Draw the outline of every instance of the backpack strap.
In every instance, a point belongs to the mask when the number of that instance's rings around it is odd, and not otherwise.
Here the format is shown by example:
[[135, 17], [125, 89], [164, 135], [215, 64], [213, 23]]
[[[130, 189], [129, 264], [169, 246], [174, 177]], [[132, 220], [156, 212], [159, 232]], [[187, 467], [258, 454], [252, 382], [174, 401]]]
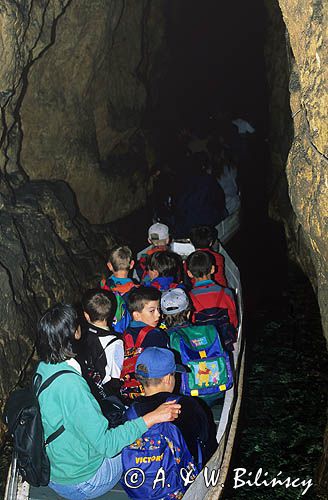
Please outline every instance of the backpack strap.
[[54, 380], [60, 376], [65, 373], [71, 373], [77, 375], [79, 375], [80, 374], [71, 370], [61, 370], [55, 373], [51, 376], [41, 385], [36, 394], [37, 397], [39, 397], [42, 392], [49, 387]]
[[116, 336], [114, 338], [109, 341], [103, 349], [103, 350], [100, 354], [96, 359], [95, 362], [96, 362], [101, 359], [101, 358], [105, 353], [105, 351], [110, 345], [119, 340], [123, 340], [120, 337]]
[[134, 347], [137, 348], [141, 347], [141, 345], [147, 335], [153, 328], [152, 326], [147, 325], [141, 329], [137, 337]]
[[[60, 376], [66, 373], [70, 373], [81, 376], [80, 375], [80, 374], [71, 370], [60, 370], [48, 378], [40, 387], [36, 389], [36, 397], [39, 398], [40, 394], [46, 389], [50, 386], [53, 381]], [[44, 444], [46, 446], [53, 441], [62, 434], [65, 430], [65, 429], [64, 425], [62, 425], [46, 439]], [[34, 379], [35, 380], [36, 376]]]
[[124, 345], [125, 349], [130, 349], [134, 347], [134, 343], [132, 335], [129, 333], [124, 332], [123, 337]]

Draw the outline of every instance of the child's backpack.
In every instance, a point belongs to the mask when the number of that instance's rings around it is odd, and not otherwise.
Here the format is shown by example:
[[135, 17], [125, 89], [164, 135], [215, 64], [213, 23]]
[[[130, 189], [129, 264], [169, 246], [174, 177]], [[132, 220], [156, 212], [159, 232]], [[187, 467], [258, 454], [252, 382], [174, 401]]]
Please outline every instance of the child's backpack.
[[[208, 303], [212, 307], [203, 308], [203, 304], [199, 303], [199, 308], [198, 303], [197, 295], [193, 295], [192, 299], [196, 310], [193, 316], [193, 323], [196, 325], [214, 325], [217, 329], [219, 333], [221, 341], [226, 351], [233, 351], [234, 347], [233, 345], [236, 341], [236, 330], [232, 324], [231, 324], [227, 308], [218, 307], [225, 292], [223, 287], [215, 299], [215, 303]], [[202, 303], [204, 303], [204, 298], [205, 294], [203, 292], [202, 297]]]
[[124, 299], [118, 292], [114, 292], [117, 300], [117, 307], [112, 325], [115, 331], [119, 333], [123, 333], [128, 327], [131, 321], [131, 316], [128, 310], [127, 304], [126, 303]]
[[43, 383], [40, 375], [36, 374], [33, 380], [33, 384], [31, 388], [18, 389], [11, 393], [4, 408], [3, 419], [9, 430], [13, 438], [13, 452], [17, 459], [17, 466], [23, 480], [36, 487], [48, 485], [50, 478], [50, 465], [48, 457], [46, 453], [46, 446], [64, 432], [65, 426], [61, 426], [45, 440], [38, 398], [43, 391], [48, 388], [55, 379], [65, 373], [78, 374], [70, 370], [61, 370], [51, 376]]
[[100, 287], [105, 290], [112, 291], [115, 295], [117, 302], [117, 306], [114, 318], [112, 325], [115, 331], [119, 333], [123, 333], [128, 327], [131, 321], [131, 316], [128, 310], [127, 305], [121, 294], [117, 291], [112, 290], [106, 283], [105, 279], [100, 280]]
[[113, 428], [124, 423], [126, 421], [125, 416], [125, 407], [118, 397], [113, 394], [107, 394], [102, 382], [102, 376], [95, 366], [98, 360], [105, 355], [105, 351], [110, 345], [119, 340], [123, 340], [120, 337], [116, 336], [109, 341], [96, 360], [92, 360], [91, 356], [79, 358], [79, 362], [81, 367], [83, 377], [85, 378], [93, 395], [99, 404], [103, 414], [108, 421], [108, 428]]
[[170, 343], [171, 348], [180, 353], [182, 363], [188, 366], [191, 371], [181, 374], [181, 393], [187, 395], [198, 396], [206, 400], [213, 400], [213, 396], [218, 395], [230, 388], [233, 384], [233, 376], [228, 353], [223, 350], [216, 328], [212, 325], [200, 326], [192, 325], [181, 328], [177, 328], [169, 331]]
[[125, 353], [121, 376], [123, 383], [121, 390], [121, 394], [129, 399], [133, 399], [144, 394], [142, 384], [136, 379], [135, 370], [136, 363], [138, 356], [143, 350], [141, 346], [146, 336], [153, 328], [152, 326], [145, 326], [140, 331], [135, 343], [131, 334], [126, 331], [123, 336]]
[[134, 281], [129, 281], [125, 283], [119, 283], [115, 282], [110, 278], [108, 278], [106, 282], [108, 289], [114, 292], [118, 292], [121, 296], [126, 294], [130, 292], [132, 288], [140, 286], [138, 284], [133, 282]]
[[[131, 499], [150, 499], [154, 500], [175, 499], [181, 499], [189, 486], [184, 484], [183, 478], [188, 477], [192, 482], [201, 470], [201, 452], [199, 446], [197, 467], [194, 460], [189, 451], [180, 429], [172, 423], [168, 422], [154, 425], [144, 433], [142, 437], [123, 449], [122, 453], [123, 475], [121, 481], [122, 486]], [[133, 405], [127, 411], [127, 418], [131, 420], [139, 417]], [[139, 487], [132, 480], [132, 474], [136, 474], [138, 471]], [[171, 396], [167, 401], [173, 400]], [[179, 398], [174, 397], [178, 402]]]
[[153, 287], [157, 289], [161, 292], [177, 288], [184, 288], [183, 284], [174, 283], [172, 277], [159, 277], [154, 279], [145, 285], [148, 286]]

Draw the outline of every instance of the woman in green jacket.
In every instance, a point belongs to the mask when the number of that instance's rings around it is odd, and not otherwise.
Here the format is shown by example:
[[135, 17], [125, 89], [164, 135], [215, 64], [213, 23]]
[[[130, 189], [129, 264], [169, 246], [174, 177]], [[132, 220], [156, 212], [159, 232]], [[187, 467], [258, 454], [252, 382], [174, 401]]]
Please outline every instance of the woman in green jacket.
[[63, 425], [66, 430], [46, 447], [51, 467], [50, 487], [60, 495], [70, 500], [81, 500], [95, 498], [111, 490], [120, 479], [122, 473], [121, 454], [122, 449], [135, 441], [154, 424], [174, 420], [179, 414], [181, 406], [173, 402], [163, 404], [150, 413], [112, 429], [108, 429], [108, 422], [102, 414], [99, 405], [92, 395], [87, 383], [81, 375], [80, 366], [74, 358], [72, 343], [80, 339], [81, 333], [76, 311], [71, 305], [57, 304], [46, 312], [39, 322], [37, 350], [41, 360], [36, 371], [41, 375], [43, 382], [59, 370], [68, 370], [72, 372], [56, 378], [48, 388], [40, 394], [39, 400], [44, 430], [46, 438]]

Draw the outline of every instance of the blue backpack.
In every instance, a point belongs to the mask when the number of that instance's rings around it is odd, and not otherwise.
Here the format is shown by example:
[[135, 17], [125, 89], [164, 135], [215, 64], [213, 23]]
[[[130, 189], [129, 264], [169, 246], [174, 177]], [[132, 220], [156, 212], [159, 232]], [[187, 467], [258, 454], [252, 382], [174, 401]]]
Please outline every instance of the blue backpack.
[[122, 333], [127, 329], [130, 324], [132, 318], [128, 310], [127, 304], [122, 296], [118, 292], [114, 292], [117, 302], [117, 307], [112, 325], [115, 331], [115, 332]]
[[[196, 467], [195, 462], [188, 449], [180, 429], [172, 423], [167, 422], [154, 425], [132, 444], [124, 448], [122, 452], [123, 475], [121, 481], [122, 486], [130, 498], [143, 500], [148, 499], [156, 500], [175, 499], [181, 499], [190, 484], [201, 470], [201, 450], [198, 446], [198, 463]], [[131, 420], [139, 417], [133, 404], [126, 412], [127, 419]], [[186, 486], [184, 479], [188, 478]]]

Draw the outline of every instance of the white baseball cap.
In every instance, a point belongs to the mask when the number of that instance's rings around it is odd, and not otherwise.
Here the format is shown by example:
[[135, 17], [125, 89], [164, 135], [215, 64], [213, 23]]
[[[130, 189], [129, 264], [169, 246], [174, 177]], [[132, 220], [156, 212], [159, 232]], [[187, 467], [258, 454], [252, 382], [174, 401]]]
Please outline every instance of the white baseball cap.
[[156, 223], [151, 226], [150, 227], [148, 231], [148, 236], [150, 240], [164, 240], [168, 238], [169, 236], [169, 229], [167, 225], [160, 223]]

